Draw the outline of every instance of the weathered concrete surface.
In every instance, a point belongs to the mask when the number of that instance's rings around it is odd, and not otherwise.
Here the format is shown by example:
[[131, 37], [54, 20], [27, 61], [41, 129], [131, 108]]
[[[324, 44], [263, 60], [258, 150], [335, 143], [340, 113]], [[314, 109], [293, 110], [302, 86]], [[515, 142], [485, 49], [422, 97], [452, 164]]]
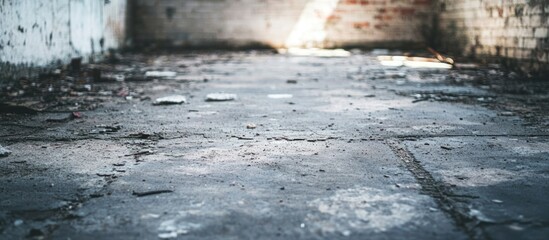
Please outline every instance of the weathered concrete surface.
[[[0, 160], [0, 233], [2, 238], [41, 237], [56, 239], [137, 239], [173, 238], [188, 239], [459, 239], [542, 239], [549, 233], [546, 200], [548, 196], [547, 163], [549, 159], [546, 104], [529, 113], [528, 103], [520, 108], [505, 100], [521, 97], [502, 93], [488, 87], [477, 88], [470, 76], [483, 76], [466, 70], [424, 70], [382, 67], [371, 53], [357, 52], [349, 58], [292, 57], [264, 52], [228, 52], [224, 53], [198, 53], [137, 57], [135, 61], [118, 67], [138, 66], [140, 71], [165, 70], [178, 72], [177, 77], [137, 82], [98, 83], [94, 87], [115, 90], [122, 86], [143, 94], [138, 98], [115, 98], [102, 104], [102, 108], [84, 113], [84, 118], [61, 123], [45, 121], [65, 113], [41, 113], [33, 116], [1, 115], [0, 143], [14, 153]], [[182, 105], [154, 106], [151, 99], [178, 94], [187, 96], [188, 103]], [[225, 102], [205, 102], [206, 95], [218, 92], [237, 94], [237, 100]], [[133, 193], [167, 189], [174, 192], [139, 197]], [[547, 92], [526, 95], [531, 101], [547, 99]], [[285, 94], [283, 98], [268, 98], [272, 94]]]

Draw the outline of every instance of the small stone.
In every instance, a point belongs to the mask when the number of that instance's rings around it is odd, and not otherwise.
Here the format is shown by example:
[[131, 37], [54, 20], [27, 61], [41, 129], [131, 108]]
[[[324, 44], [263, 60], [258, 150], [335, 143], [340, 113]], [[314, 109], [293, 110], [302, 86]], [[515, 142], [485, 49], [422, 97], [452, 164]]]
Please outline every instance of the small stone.
[[270, 94], [269, 93], [268, 98], [275, 99], [284, 99], [293, 98], [293, 95], [291, 94]]
[[232, 101], [237, 99], [237, 95], [236, 94], [222, 93], [211, 93], [206, 96], [206, 101]]
[[14, 226], [19, 226], [23, 224], [25, 222], [23, 220], [19, 219], [18, 219], [14, 221]]
[[246, 128], [249, 129], [255, 129], [257, 126], [255, 124], [251, 123], [247, 125]]
[[178, 74], [176, 72], [168, 71], [149, 71], [145, 73], [145, 77], [150, 78], [163, 78], [174, 77]]
[[504, 202], [502, 200], [494, 199], [491, 201], [498, 204], [500, 204]]
[[290, 79], [292, 80], [287, 80], [287, 83], [290, 84], [297, 84], [297, 80]]
[[441, 146], [442, 149], [447, 150], [451, 150], [454, 149], [448, 146]]
[[156, 99], [153, 103], [153, 105], [169, 105], [186, 103], [187, 101], [185, 96], [179, 95], [172, 95], [174, 96], [169, 96]]
[[179, 235], [178, 234], [177, 232], [168, 232], [166, 233], [162, 233], [158, 234], [158, 237], [161, 239], [168, 239], [175, 238]]
[[9, 156], [12, 152], [9, 150], [5, 148], [0, 145], [0, 157], [5, 157]]

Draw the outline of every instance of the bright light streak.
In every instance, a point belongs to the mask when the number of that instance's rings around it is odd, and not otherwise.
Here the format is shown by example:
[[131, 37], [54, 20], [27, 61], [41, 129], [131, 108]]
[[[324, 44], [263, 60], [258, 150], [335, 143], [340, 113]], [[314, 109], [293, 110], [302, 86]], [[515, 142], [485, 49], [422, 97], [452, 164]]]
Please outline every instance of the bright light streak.
[[450, 69], [454, 66], [447, 63], [441, 62], [434, 58], [411, 57], [401, 56], [379, 56], [378, 59], [383, 66], [387, 66], [396, 67], [404, 66], [412, 68], [425, 68], [446, 69]]
[[289, 36], [286, 40], [285, 45], [286, 48], [303, 48], [324, 47], [324, 43], [326, 36], [325, 26], [328, 18], [332, 15], [340, 0], [310, 0], [305, 6], [300, 16], [300, 17]]
[[287, 54], [297, 56], [303, 56], [324, 57], [347, 57], [352, 56], [350, 52], [343, 49], [329, 49], [309, 48], [291, 48], [287, 49], [278, 49], [279, 54]]

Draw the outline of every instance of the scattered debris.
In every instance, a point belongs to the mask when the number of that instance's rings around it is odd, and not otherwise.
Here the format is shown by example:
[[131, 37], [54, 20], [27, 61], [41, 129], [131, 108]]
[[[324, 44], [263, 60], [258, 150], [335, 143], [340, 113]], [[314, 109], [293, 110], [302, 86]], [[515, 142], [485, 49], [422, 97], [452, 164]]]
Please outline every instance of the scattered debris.
[[160, 194], [167, 193], [171, 193], [174, 191], [172, 190], [153, 190], [155, 191], [151, 191], [141, 192], [133, 191], [132, 195], [139, 197], [142, 197], [147, 196]]
[[80, 112], [72, 112], [72, 113], [68, 115], [69, 116], [62, 118], [58, 118], [48, 119], [45, 121], [50, 122], [64, 122], [80, 118], [82, 118], [82, 113]]
[[113, 173], [96, 173], [97, 176], [102, 177], [112, 177], [116, 175]]
[[287, 80], [286, 83], [289, 84], [296, 84], [299, 82], [297, 80], [289, 79], [291, 80]]
[[97, 198], [102, 197], [105, 195], [101, 193], [93, 193], [89, 195], [91, 199], [92, 198]]
[[114, 133], [120, 131], [122, 127], [119, 125], [110, 126], [108, 125], [96, 125], [96, 129], [92, 130], [91, 132], [92, 134], [95, 133], [103, 134], [108, 133]]
[[18, 219], [14, 221], [14, 226], [19, 226], [23, 224], [25, 222], [23, 220], [19, 219]]
[[295, 138], [283, 136], [281, 137], [271, 137], [266, 139], [269, 140], [274, 140], [279, 141], [283, 140], [288, 141], [298, 141], [317, 142], [324, 142], [330, 140], [339, 139], [338, 137], [334, 137], [318, 138], [309, 139], [300, 137], [295, 137]]
[[131, 154], [123, 155], [127, 157], [129, 156], [133, 156], [148, 155], [153, 154], [154, 152], [153, 150], [147, 149], [148, 150], [144, 150]]
[[397, 67], [404, 66], [412, 68], [424, 68], [445, 69], [452, 69], [453, 65], [445, 62], [441, 62], [435, 58], [414, 57], [402, 56], [379, 56], [378, 59], [382, 66]]
[[502, 112], [498, 113], [498, 116], [515, 116], [515, 113], [508, 111], [504, 112]]
[[247, 125], [246, 128], [249, 129], [255, 129], [257, 126], [255, 124], [251, 123]]
[[270, 94], [269, 93], [268, 98], [275, 99], [284, 99], [293, 98], [293, 95], [291, 94]]
[[308, 140], [306, 138], [302, 138], [298, 137], [299, 138], [293, 138], [282, 136], [284, 137], [273, 137], [272, 139], [276, 140], [277, 141], [283, 140], [288, 141], [304, 141]]
[[181, 82], [208, 82], [208, 78], [206, 78], [202, 76], [178, 76], [173, 79], [173, 80]]
[[72, 119], [82, 118], [82, 116], [83, 116], [81, 112], [72, 112], [70, 116]]
[[481, 222], [490, 223], [494, 223], [495, 221], [493, 219], [489, 218], [480, 211], [475, 209], [470, 209], [469, 214], [469, 216], [476, 219]]
[[145, 77], [150, 78], [168, 78], [177, 76], [177, 73], [172, 71], [149, 71], [145, 73]]
[[239, 140], [249, 140], [247, 141], [251, 140], [255, 140], [254, 139], [253, 137], [237, 136], [234, 135], [230, 137], [237, 138]]
[[12, 152], [9, 150], [5, 148], [0, 145], [0, 157], [5, 157], [9, 156]]
[[236, 94], [222, 93], [211, 93], [206, 96], [206, 101], [232, 101], [237, 99], [237, 95]]
[[446, 57], [445, 57], [441, 54], [432, 48], [428, 47], [427, 50], [433, 54], [434, 56], [435, 54], [436, 59], [443, 63], [445, 63], [453, 65], [455, 64], [455, 62], [452, 58]]
[[157, 98], [153, 103], [153, 105], [170, 105], [186, 103], [187, 101], [186, 97], [181, 95], [172, 95], [174, 96], [170, 96], [159, 98]]
[[164, 137], [159, 133], [152, 133], [152, 134], [140, 132], [139, 133], [135, 133], [129, 134], [126, 138], [146, 139], [153, 140], [157, 140], [164, 139]]

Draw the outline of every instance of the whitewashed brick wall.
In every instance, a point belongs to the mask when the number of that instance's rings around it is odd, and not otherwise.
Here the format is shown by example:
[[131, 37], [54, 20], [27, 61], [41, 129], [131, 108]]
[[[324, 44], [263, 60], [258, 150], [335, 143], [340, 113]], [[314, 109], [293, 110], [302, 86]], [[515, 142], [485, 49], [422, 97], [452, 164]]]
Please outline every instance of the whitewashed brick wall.
[[431, 0], [425, 0], [184, 0], [136, 0], [135, 13], [135, 39], [138, 44], [158, 44], [172, 46], [189, 46], [193, 47], [208, 46], [242, 46], [259, 45], [273, 47], [282, 47], [287, 45], [322, 46], [326, 47], [345, 46], [384, 45], [398, 43], [419, 43], [424, 42], [420, 31], [429, 15]]
[[[549, 68], [549, 0], [440, 0], [439, 4], [441, 8], [440, 21], [442, 33], [458, 39], [462, 42], [464, 54], [485, 58], [500, 59], [521, 68], [527, 72], [547, 72]], [[452, 25], [456, 28], [448, 27]]]

